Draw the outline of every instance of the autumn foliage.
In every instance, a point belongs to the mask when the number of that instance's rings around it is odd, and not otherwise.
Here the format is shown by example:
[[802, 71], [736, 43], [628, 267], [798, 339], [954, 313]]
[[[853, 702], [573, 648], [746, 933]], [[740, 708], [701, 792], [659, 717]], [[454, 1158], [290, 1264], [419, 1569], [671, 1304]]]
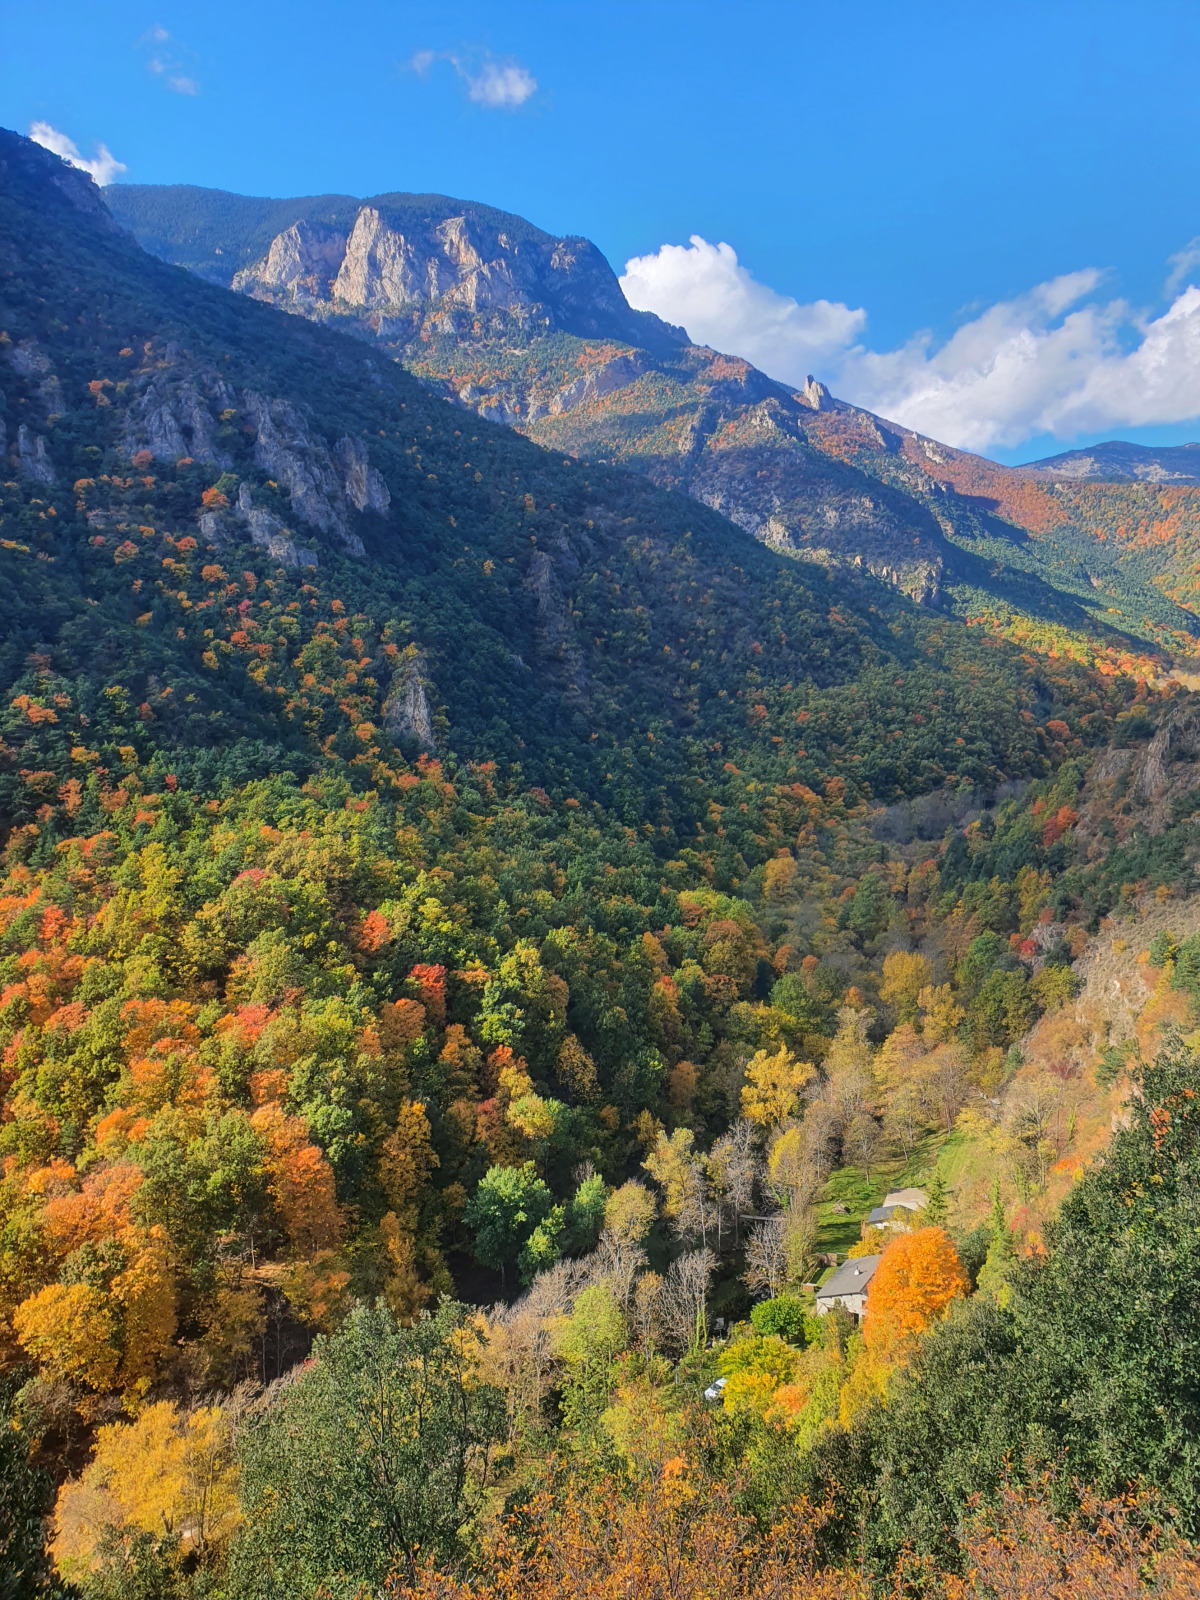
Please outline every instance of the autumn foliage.
[[885, 1248], [871, 1282], [862, 1328], [863, 1348], [840, 1395], [838, 1414], [843, 1425], [849, 1425], [868, 1402], [885, 1399], [891, 1376], [909, 1360], [920, 1336], [945, 1315], [952, 1303], [970, 1293], [970, 1284], [953, 1243], [941, 1227], [928, 1227], [898, 1234]]
[[865, 1347], [873, 1356], [898, 1360], [915, 1339], [946, 1312], [953, 1301], [970, 1293], [970, 1284], [953, 1243], [941, 1227], [928, 1227], [897, 1235], [884, 1250], [870, 1285], [867, 1309], [862, 1326]]
[[641, 1490], [630, 1494], [608, 1477], [590, 1485], [543, 1490], [501, 1528], [487, 1550], [480, 1577], [471, 1581], [428, 1570], [414, 1586], [397, 1577], [387, 1592], [391, 1600], [656, 1600], [893, 1600], [917, 1594], [936, 1600], [1172, 1600], [1196, 1600], [1200, 1593], [1200, 1561], [1190, 1546], [1163, 1534], [1135, 1499], [1102, 1500], [1086, 1491], [1065, 1517], [1051, 1510], [1048, 1480], [1028, 1488], [1005, 1486], [996, 1507], [974, 1513], [963, 1530], [961, 1572], [946, 1573], [915, 1557], [904, 1557], [882, 1582], [872, 1582], [853, 1569], [827, 1567], [819, 1556], [820, 1539], [832, 1512], [803, 1501], [788, 1504], [763, 1527], [739, 1512], [728, 1484], [706, 1478], [681, 1458], [674, 1458]]
[[429, 1571], [414, 1587], [397, 1580], [389, 1590], [390, 1600], [614, 1600], [620, 1596], [637, 1596], [639, 1600], [865, 1600], [866, 1590], [855, 1577], [821, 1569], [814, 1542], [824, 1516], [806, 1504], [789, 1507], [762, 1538], [751, 1519], [739, 1512], [729, 1486], [697, 1471], [684, 1457], [673, 1457], [637, 1492], [627, 1495], [611, 1477], [588, 1485], [565, 1484], [559, 1494], [543, 1489], [520, 1514], [503, 1525], [487, 1557], [484, 1577], [476, 1583]]
[[[997, 1232], [1079, 1154], [1065, 1088], [1116, 1070], [1065, 1014], [1077, 988], [1073, 965], [1105, 924], [1161, 894], [1193, 893], [1194, 825], [1184, 807], [1151, 838], [1089, 758], [1116, 737], [1131, 762], [1179, 688], [1154, 679], [1160, 663], [1052, 623], [915, 607], [854, 575], [783, 559], [731, 531], [708, 505], [663, 492], [587, 453], [548, 452], [473, 422], [401, 367], [300, 317], [280, 317], [138, 254], [27, 167], [42, 157], [4, 134], [0, 346], [12, 474], [0, 485], [0, 567], [14, 622], [0, 664], [0, 1491], [29, 1488], [27, 1527], [54, 1507], [53, 1551], [63, 1577], [94, 1593], [216, 1593], [245, 1512], [247, 1443], [259, 1425], [301, 1469], [274, 1549], [295, 1545], [296, 1520], [341, 1500], [327, 1472], [360, 1473], [343, 1569], [302, 1592], [362, 1592], [386, 1487], [419, 1510], [444, 1468], [439, 1539], [463, 1565], [420, 1578], [421, 1595], [859, 1600], [863, 1566], [827, 1569], [841, 1507], [787, 1504], [798, 1465], [892, 1420], [921, 1352], [958, 1330], [970, 1281], [948, 1233], [933, 1226], [890, 1240], [860, 1329], [835, 1316], [813, 1329], [811, 1283], [845, 1249], [880, 1177], [921, 1181], [952, 1134], [982, 1150], [1003, 1185]], [[463, 1358], [456, 1402], [482, 1399], [486, 1372], [503, 1375], [502, 1447], [489, 1427], [451, 1460], [435, 1440], [405, 1479], [362, 1470], [326, 1344], [367, 1314], [400, 1348]], [[664, 394], [746, 385], [750, 368], [683, 346], [613, 394], [630, 430], [606, 454], [690, 461], [686, 416]], [[1038, 1522], [1038, 1501], [969, 1546], [991, 1589], [1083, 1582], [1086, 1553]], [[1051, 537], [1077, 516], [1071, 494], [957, 457], [923, 470]], [[1099, 490], [1092, 520], [1130, 557], [1196, 538], [1195, 497], [1149, 489], [1136, 525]], [[465, 319], [461, 339], [426, 329], [423, 376], [492, 380], [496, 349]], [[811, 414], [807, 465], [871, 452], [874, 426], [842, 409]], [[1200, 952], [1164, 965], [1158, 1017], [1193, 1025], [1200, 1010]], [[555, 332], [547, 362], [564, 383], [621, 357], [624, 344]], [[429, 1324], [448, 1306], [455, 1279], [498, 1302], [439, 1352]], [[1048, 1083], [1019, 1081], [1030, 1030], [1044, 1012], [1061, 1019]], [[1149, 1547], [1094, 1540], [1096, 1584], [1123, 1585]], [[734, 409], [715, 425], [714, 451], [750, 449], [756, 425]], [[362, 509], [337, 465], [348, 451], [387, 510]], [[1170, 1150], [1182, 1108], [1157, 1107], [1155, 1154]], [[544, 1481], [546, 1457], [569, 1463], [503, 1523], [497, 1508]], [[737, 1323], [752, 1295], [775, 1301], [767, 1331]], [[361, 1383], [363, 1439], [378, 1423], [377, 1388]], [[954, 1196], [950, 1227], [970, 1239], [970, 1196]], [[721, 1367], [723, 1404], [698, 1399]]]

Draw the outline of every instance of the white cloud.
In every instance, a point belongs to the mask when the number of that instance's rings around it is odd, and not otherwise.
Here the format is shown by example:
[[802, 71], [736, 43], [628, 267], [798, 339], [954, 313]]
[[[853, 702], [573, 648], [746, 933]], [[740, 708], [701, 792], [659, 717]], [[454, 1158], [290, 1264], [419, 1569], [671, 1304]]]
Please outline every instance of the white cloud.
[[470, 101], [489, 109], [515, 110], [526, 102], [537, 91], [537, 81], [528, 69], [514, 62], [501, 62], [488, 57], [477, 67], [452, 52], [438, 52], [425, 49], [416, 52], [406, 66], [420, 76], [426, 76], [438, 59], [447, 61], [465, 84]]
[[1200, 238], [1193, 238], [1185, 248], [1167, 258], [1171, 270], [1164, 287], [1166, 293], [1173, 295], [1188, 276], [1200, 263]]
[[488, 60], [477, 73], [472, 74], [455, 63], [456, 68], [467, 83], [469, 99], [490, 109], [515, 109], [523, 104], [537, 91], [537, 81], [527, 69], [514, 63], [503, 64]]
[[109, 185], [117, 175], [127, 170], [126, 165], [115, 158], [104, 143], [96, 142], [95, 155], [90, 159], [85, 158], [71, 139], [45, 121], [35, 121], [30, 126], [29, 135], [32, 140], [62, 158], [72, 166], [89, 173], [99, 186]]
[[175, 93], [191, 97], [200, 94], [200, 86], [197, 80], [182, 70], [186, 63], [177, 53], [181, 48], [186, 56], [192, 54], [160, 24], [155, 24], [137, 42], [138, 47], [147, 50], [145, 65], [148, 72], [163, 79], [166, 87]]
[[882, 355], [859, 348], [847, 353], [837, 379], [845, 396], [911, 427], [964, 448], [1012, 447], [1043, 433], [1069, 439], [1084, 433], [1184, 421], [1200, 415], [1200, 289], [1191, 286], [1178, 293], [1162, 316], [1140, 318], [1121, 299], [1085, 301], [1101, 283], [1098, 271], [1072, 273], [993, 307], [958, 329], [940, 348], [924, 333], [896, 351]]
[[926, 434], [969, 450], [1010, 447], [1043, 433], [1070, 439], [1082, 433], [1184, 421], [1200, 416], [1200, 287], [1179, 287], [1200, 261], [1197, 241], [1172, 258], [1168, 308], [1156, 317], [1136, 313], [1124, 300], [1099, 296], [1104, 274], [1091, 268], [1061, 276], [983, 311], [939, 344], [929, 332], [918, 333], [895, 351], [875, 352], [860, 342], [866, 314], [827, 300], [804, 305], [757, 282], [726, 244], [714, 246], [694, 235], [690, 247], [664, 245], [657, 254], [629, 261], [622, 284], [632, 304], [687, 326], [693, 338], [749, 359], [771, 375], [797, 386], [813, 370], [837, 395]]
[[710, 244], [699, 235], [692, 235], [689, 246], [663, 245], [657, 253], [628, 260], [620, 283], [631, 306], [655, 312], [669, 321], [685, 325], [694, 340], [743, 357], [779, 379], [802, 386], [808, 373], [827, 363], [847, 347], [866, 324], [866, 312], [824, 299], [805, 305], [756, 281], [727, 243]]

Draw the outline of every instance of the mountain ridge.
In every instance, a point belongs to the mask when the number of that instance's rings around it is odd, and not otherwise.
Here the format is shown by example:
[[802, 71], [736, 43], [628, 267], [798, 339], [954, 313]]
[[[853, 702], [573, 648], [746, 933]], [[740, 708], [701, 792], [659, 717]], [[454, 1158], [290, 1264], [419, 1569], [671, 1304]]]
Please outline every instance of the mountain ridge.
[[[691, 343], [685, 332], [626, 309], [615, 275], [592, 245], [558, 277], [539, 263], [499, 245], [499, 235], [549, 238], [524, 220], [488, 209], [487, 237], [466, 220], [484, 209], [438, 196], [436, 209], [421, 211], [421, 197], [402, 197], [406, 211], [352, 201], [329, 223], [277, 224], [306, 210], [315, 218], [325, 201], [256, 202], [210, 193], [193, 221], [209, 269], [229, 204], [242, 216], [237, 270], [223, 277], [236, 290], [353, 334], [389, 353], [431, 388], [479, 415], [511, 426], [551, 449], [618, 462], [714, 508], [778, 552], [832, 569], [863, 568], [925, 606], [987, 621], [1021, 641], [1155, 674], [1195, 655], [1200, 634], [1191, 547], [1200, 543], [1200, 500], [1184, 485], [1163, 484], [1158, 500], [1138, 501], [1143, 485], [1103, 486], [1031, 469], [1006, 467], [950, 447], [835, 398], [815, 378], [800, 389], [775, 381], [743, 360]], [[175, 206], [175, 260], [196, 260], [196, 239], [184, 246], [191, 189], [119, 186], [108, 191], [119, 216], [153, 248], [162, 248], [160, 212]], [[1180, 558], [1163, 573], [1162, 528], [1179, 540]]]
[[[739, 781], [712, 753], [730, 745], [783, 780], [800, 781], [843, 767], [886, 793], [976, 762], [981, 777], [1004, 766], [1010, 738], [1018, 767], [1035, 758], [1037, 740], [1023, 734], [1017, 705], [962, 712], [961, 746], [942, 722], [906, 721], [896, 700], [896, 736], [881, 747], [853, 701], [900, 648], [914, 675], [904, 694], [920, 708], [925, 635], [934, 622], [856, 581], [781, 560], [714, 512], [619, 470], [552, 454], [506, 429], [475, 425], [379, 351], [158, 262], [119, 230], [81, 234], [71, 215], [46, 212], [45, 187], [68, 169], [10, 135], [0, 151], [11, 210], [4, 374], [19, 530], [71, 534], [55, 561], [33, 569], [43, 583], [85, 571], [117, 584], [107, 540], [123, 548], [163, 527], [194, 542], [185, 608], [155, 581], [149, 611], [120, 583], [111, 595], [134, 706], [173, 678], [188, 687], [155, 717], [178, 738], [208, 741], [232, 716], [205, 655], [227, 660], [198, 630], [203, 568], [229, 556], [273, 562], [301, 586], [315, 553], [315, 582], [394, 630], [386, 641], [418, 652], [432, 721], [461, 756], [522, 761], [550, 795], [620, 793], [635, 741], [647, 793], [653, 770], [695, 766], [699, 814], [705, 784]], [[88, 592], [56, 587], [10, 636], [6, 681], [24, 685], [26, 651], [46, 648], [70, 616], [89, 617]], [[806, 740], [801, 758], [771, 725], [811, 713], [810, 693], [837, 700], [837, 733]], [[12, 775], [12, 804], [26, 807], [18, 768], [72, 775], [69, 747], [20, 760]], [[368, 674], [376, 683], [365, 725], [387, 732], [391, 665]], [[294, 702], [297, 737], [312, 696], [280, 656], [278, 687]], [[272, 701], [249, 676], [236, 714], [253, 732]], [[37, 279], [55, 287], [60, 311], [47, 313]], [[975, 652], [973, 636], [955, 627], [951, 647]], [[24, 533], [2, 560], [29, 560]], [[95, 192], [81, 174], [71, 192], [90, 204]], [[228, 619], [219, 637], [245, 632]], [[641, 672], [632, 702], [627, 674]], [[235, 642], [231, 668], [249, 646]]]
[[1027, 463], [1014, 470], [1022, 473], [1076, 480], [1100, 480], [1114, 482], [1145, 482], [1161, 484], [1200, 484], [1200, 443], [1192, 442], [1177, 446], [1145, 446], [1119, 440], [1109, 440]]
[[[302, 248], [270, 271], [272, 249], [290, 234], [300, 245], [302, 234], [325, 245], [332, 268], [323, 295], [311, 292], [304, 297], [307, 310], [329, 297], [341, 303], [331, 308], [352, 314], [442, 298], [452, 306], [468, 287], [463, 301], [471, 311], [494, 306], [511, 311], [531, 304], [527, 291], [534, 282], [545, 291], [544, 302], [555, 325], [590, 334], [674, 339], [680, 332], [628, 306], [607, 261], [590, 241], [578, 236], [556, 236], [515, 215], [485, 204], [434, 194], [386, 193], [361, 199], [334, 194], [275, 201], [190, 186], [119, 186], [106, 193], [111, 211], [153, 253], [226, 288], [233, 287], [286, 308], [297, 298], [287, 290], [310, 273]], [[404, 229], [426, 233], [421, 261], [429, 294], [416, 294]], [[345, 267], [343, 292], [328, 297], [338, 267]]]

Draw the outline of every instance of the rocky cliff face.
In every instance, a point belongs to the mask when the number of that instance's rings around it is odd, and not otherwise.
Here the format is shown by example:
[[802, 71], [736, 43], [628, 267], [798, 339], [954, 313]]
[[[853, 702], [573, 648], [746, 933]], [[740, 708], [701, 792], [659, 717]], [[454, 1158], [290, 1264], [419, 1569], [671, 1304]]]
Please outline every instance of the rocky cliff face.
[[253, 267], [234, 274], [233, 285], [235, 290], [283, 307], [307, 312], [328, 301], [346, 254], [347, 238], [345, 234], [317, 226], [302, 220], [279, 233], [272, 242], [267, 256]]
[[[124, 221], [162, 255], [170, 218], [177, 259], [207, 273], [212, 260], [237, 260], [240, 270], [223, 279], [241, 293], [333, 326], [384, 349], [428, 385], [484, 419], [514, 427], [550, 449], [621, 463], [718, 510], [779, 552], [825, 565], [862, 568], [924, 605], [973, 606], [966, 588], [997, 593], [1000, 613], [1031, 606], [1040, 619], [1084, 629], [1115, 614], [1104, 607], [1129, 578], [1085, 577], [1063, 599], [1063, 574], [1074, 572], [1074, 550], [1039, 553], [1035, 542], [1065, 521], [1059, 488], [1039, 472], [1004, 468], [926, 439], [838, 400], [812, 375], [798, 388], [776, 382], [744, 360], [690, 344], [686, 334], [628, 306], [609, 264], [587, 240], [550, 236], [517, 217], [439, 196], [388, 195], [360, 201], [337, 195], [287, 202], [257, 201], [204, 191], [169, 190], [169, 205], [138, 189], [113, 194]], [[332, 461], [344, 504], [371, 506], [370, 487], [355, 462]], [[300, 504], [323, 474], [312, 460], [285, 477]], [[263, 450], [283, 449], [289, 427], [269, 416], [262, 427]], [[184, 445], [193, 454], [205, 444], [182, 411], [178, 419]], [[1181, 610], [1171, 622], [1192, 631], [1195, 618]], [[1148, 615], [1165, 605], [1157, 590], [1147, 598]], [[24, 471], [44, 470], [26, 451]], [[1085, 552], [1091, 573], [1098, 545]]]
[[184, 360], [176, 347], [167, 347], [162, 366], [134, 379], [134, 396], [126, 411], [121, 447], [129, 457], [145, 450], [156, 459], [173, 461], [185, 456], [224, 467], [229, 465], [229, 456], [218, 444], [219, 413], [236, 407], [233, 389], [214, 371], [195, 367]]
[[[173, 462], [185, 457], [227, 469], [232, 459], [221, 437], [234, 424], [253, 439], [253, 460], [287, 499], [295, 519], [338, 540], [349, 553], [362, 556], [365, 547], [354, 527], [355, 513], [387, 514], [392, 498], [362, 439], [348, 434], [331, 443], [314, 429], [290, 401], [248, 388], [235, 388], [213, 369], [193, 361], [175, 344], [156, 348], [144, 368], [132, 377], [119, 442], [120, 451], [129, 459], [144, 452], [156, 460]], [[227, 516], [209, 511], [203, 533], [219, 542], [241, 531], [289, 565], [317, 564], [315, 555], [295, 543], [290, 529], [275, 514], [253, 506], [245, 483], [237, 505]], [[27, 476], [49, 483], [54, 472], [41, 441], [22, 427], [18, 447], [21, 465]]]
[[1107, 749], [1099, 756], [1088, 775], [1077, 833], [1078, 847], [1083, 859], [1096, 860], [1137, 833], [1159, 835], [1170, 825], [1176, 806], [1200, 788], [1200, 712], [1189, 695], [1171, 712], [1147, 745]]
[[[458, 329], [453, 313], [479, 314], [502, 313], [533, 326], [563, 329], [583, 335], [628, 336], [647, 325], [626, 303], [612, 270], [599, 251], [586, 240], [536, 234], [525, 225], [519, 233], [467, 206], [459, 216], [413, 218], [410, 207], [398, 218], [385, 205], [367, 202], [359, 208], [348, 233], [301, 218], [274, 237], [265, 256], [234, 274], [233, 289], [280, 307], [310, 315], [354, 314], [369, 317], [366, 330], [384, 338], [417, 330], [407, 313], [433, 311], [443, 332]], [[399, 328], [388, 321], [400, 313]]]
[[431, 686], [426, 658], [415, 646], [409, 646], [403, 654], [382, 709], [382, 720], [388, 731], [397, 737], [414, 739], [424, 750], [433, 750], [435, 746], [429, 696]]

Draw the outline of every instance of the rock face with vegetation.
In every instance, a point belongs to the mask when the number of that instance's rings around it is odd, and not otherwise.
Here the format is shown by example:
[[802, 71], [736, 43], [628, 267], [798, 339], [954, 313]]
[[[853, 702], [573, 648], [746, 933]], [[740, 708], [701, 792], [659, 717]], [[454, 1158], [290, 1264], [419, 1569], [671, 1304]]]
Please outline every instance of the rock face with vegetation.
[[777, 551], [830, 567], [864, 569], [920, 603], [996, 627], [1019, 642], [1127, 666], [1134, 657], [1151, 674], [1187, 666], [1196, 650], [1195, 579], [1200, 510], [1190, 446], [1155, 452], [1119, 443], [1013, 470], [961, 452], [833, 398], [815, 377], [795, 391], [741, 361], [690, 343], [685, 332], [629, 308], [607, 263], [586, 240], [553, 240], [520, 218], [438, 196], [391, 195], [360, 203], [337, 196], [270, 202], [198, 189], [121, 185], [106, 191], [116, 214], [149, 249], [242, 291], [343, 328], [391, 352], [423, 380], [481, 416], [517, 428], [549, 448], [621, 462], [712, 507]]
[[[8, 606], [0, 646], [0, 1552], [22, 1597], [67, 1581], [90, 1600], [119, 1595], [575, 1594], [584, 1569], [624, 1592], [760, 1595], [860, 1597], [891, 1580], [905, 1540], [952, 1593], [1023, 1594], [1047, 1570], [1189, 1581], [1195, 1509], [1191, 1205], [1198, 1069], [1185, 1036], [1200, 1016], [1193, 718], [1187, 689], [1112, 637], [958, 617], [966, 516], [1049, 516], [1057, 495], [834, 402], [815, 380], [797, 393], [624, 310], [589, 249], [433, 196], [281, 203], [208, 197], [221, 236], [193, 229], [195, 194], [142, 197], [148, 253], [114, 225], [88, 180], [20, 137], [0, 133], [0, 563]], [[862, 1325], [813, 1316], [812, 1282], [846, 1252], [880, 1257]], [[1073, 1471], [1110, 1497], [1135, 1477], [1166, 1507], [1162, 1538], [1114, 1504], [1106, 1544], [1064, 1485]], [[863, 1233], [885, 1191], [921, 1187], [924, 1212]], [[500, 382], [523, 431], [483, 420]], [[336, 284], [401, 298], [345, 306]], [[189, 271], [161, 260], [186, 235]], [[1006, 1591], [1005, 1549], [1027, 1563]]]
[[341, 317], [357, 331], [389, 343], [415, 336], [431, 308], [439, 310], [442, 328], [472, 327], [480, 317], [489, 327], [565, 330], [576, 335], [669, 340], [683, 336], [650, 315], [631, 311], [604, 256], [587, 239], [551, 236], [522, 219], [483, 206], [437, 196], [383, 195], [361, 202], [337, 195], [285, 202], [261, 201], [185, 186], [129, 186], [110, 198], [117, 215], [155, 253], [272, 305], [322, 318]]

